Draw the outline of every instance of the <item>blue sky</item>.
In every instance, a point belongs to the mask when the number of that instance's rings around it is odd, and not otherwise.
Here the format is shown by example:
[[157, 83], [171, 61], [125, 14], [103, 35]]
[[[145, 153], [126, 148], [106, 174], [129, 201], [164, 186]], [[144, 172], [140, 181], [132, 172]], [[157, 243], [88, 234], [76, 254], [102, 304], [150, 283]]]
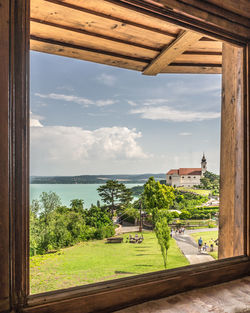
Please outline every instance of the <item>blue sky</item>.
[[187, 167], [199, 167], [202, 153], [205, 152], [208, 163], [208, 170], [219, 173], [220, 135], [220, 107], [221, 75], [197, 75], [163, 74], [155, 77], [145, 76], [138, 72], [67, 58], [35, 52], [31, 52], [31, 89], [30, 93], [31, 105], [31, 175], [66, 175], [99, 174], [164, 173], [172, 168]]

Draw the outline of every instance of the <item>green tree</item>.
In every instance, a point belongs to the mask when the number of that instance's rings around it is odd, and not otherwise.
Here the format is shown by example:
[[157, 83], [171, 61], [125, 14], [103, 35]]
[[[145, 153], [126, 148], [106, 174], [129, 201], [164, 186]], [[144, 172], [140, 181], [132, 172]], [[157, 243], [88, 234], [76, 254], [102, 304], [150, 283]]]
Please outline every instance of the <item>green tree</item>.
[[107, 205], [112, 217], [113, 217], [114, 211], [124, 205], [128, 205], [133, 198], [131, 190], [127, 188], [126, 187], [123, 183], [120, 183], [114, 180], [109, 180], [103, 185], [102, 185], [97, 189], [100, 196], [103, 202]]
[[170, 207], [173, 203], [173, 201], [175, 198], [174, 192], [174, 188], [169, 186], [163, 185], [158, 182], [155, 181], [154, 177], [150, 177], [147, 182], [144, 186], [144, 191], [142, 195], [142, 201], [143, 207], [149, 214], [153, 214], [152, 215], [153, 222], [155, 225], [157, 217], [162, 210], [166, 212], [168, 211]]
[[71, 207], [73, 211], [81, 213], [83, 213], [84, 201], [81, 199], [74, 199], [70, 201], [70, 207]]
[[39, 201], [41, 205], [40, 206], [40, 210], [41, 210], [40, 214], [46, 224], [48, 223], [48, 219], [51, 212], [52, 213], [57, 207], [61, 206], [61, 200], [59, 196], [54, 192], [50, 191], [51, 192], [42, 192], [42, 194], [40, 196]]
[[167, 267], [167, 254], [170, 244], [170, 240], [171, 238], [170, 233], [170, 229], [168, 225], [168, 220], [166, 217], [160, 218], [162, 217], [159, 217], [155, 225], [155, 231], [158, 242], [160, 246], [165, 268]]

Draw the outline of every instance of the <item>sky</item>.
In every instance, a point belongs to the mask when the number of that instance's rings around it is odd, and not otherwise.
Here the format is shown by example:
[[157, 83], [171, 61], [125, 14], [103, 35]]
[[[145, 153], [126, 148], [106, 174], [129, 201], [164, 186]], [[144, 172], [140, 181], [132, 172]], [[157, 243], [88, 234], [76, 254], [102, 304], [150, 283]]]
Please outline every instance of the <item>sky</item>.
[[30, 168], [31, 175], [51, 176], [58, 175], [116, 174], [165, 173], [170, 169], [184, 167], [200, 167], [203, 151], [206, 155], [208, 170], [219, 174], [220, 142], [221, 77], [218, 73], [212, 75], [184, 74], [162, 74], [152, 77], [143, 75], [139, 72], [58, 56], [31, 51], [30, 126], [30, 153], [31, 157]]

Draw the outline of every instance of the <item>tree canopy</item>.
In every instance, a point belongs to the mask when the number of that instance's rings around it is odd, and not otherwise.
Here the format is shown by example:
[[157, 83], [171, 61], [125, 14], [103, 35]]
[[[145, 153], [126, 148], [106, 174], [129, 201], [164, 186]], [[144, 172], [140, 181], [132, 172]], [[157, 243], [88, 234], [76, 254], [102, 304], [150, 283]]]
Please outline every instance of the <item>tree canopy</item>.
[[114, 180], [109, 180], [103, 185], [102, 185], [97, 189], [100, 196], [102, 200], [108, 207], [109, 211], [110, 211], [112, 216], [113, 216], [115, 210], [120, 208], [125, 205], [127, 205], [131, 202], [133, 198], [131, 190], [127, 188], [124, 184]]

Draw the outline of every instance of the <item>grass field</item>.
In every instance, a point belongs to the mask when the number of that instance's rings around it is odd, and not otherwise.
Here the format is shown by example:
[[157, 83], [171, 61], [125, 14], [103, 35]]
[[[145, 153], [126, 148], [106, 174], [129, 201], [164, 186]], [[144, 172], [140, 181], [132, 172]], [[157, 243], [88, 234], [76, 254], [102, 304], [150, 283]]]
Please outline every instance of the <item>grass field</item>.
[[179, 188], [179, 190], [193, 193], [204, 196], [208, 196], [211, 192], [211, 190], [194, 189], [190, 188], [182, 187], [177, 187], [178, 190]]
[[[200, 237], [202, 238], [203, 242], [204, 245], [206, 242], [209, 247], [212, 242], [212, 240], [216, 240], [218, 237], [218, 231], [210, 231], [206, 232], [200, 232], [189, 234], [195, 239], [196, 243]], [[213, 243], [214, 245], [214, 249], [217, 251], [209, 252], [208, 252], [213, 258], [218, 259], [218, 255], [217, 246]]]
[[[34, 256], [30, 258], [30, 282], [31, 294], [71, 287], [86, 284], [130, 276], [144, 273], [162, 270], [164, 269], [162, 255], [156, 238], [154, 232], [143, 232], [144, 240], [141, 244], [134, 244], [126, 243], [126, 239], [130, 234], [123, 234], [124, 242], [120, 244], [106, 244], [104, 240], [100, 240], [84, 242], [69, 248], [66, 248], [55, 254], [40, 256]], [[184, 266], [190, 264], [176, 245], [175, 240], [171, 239], [171, 244], [168, 253], [168, 269]]]

